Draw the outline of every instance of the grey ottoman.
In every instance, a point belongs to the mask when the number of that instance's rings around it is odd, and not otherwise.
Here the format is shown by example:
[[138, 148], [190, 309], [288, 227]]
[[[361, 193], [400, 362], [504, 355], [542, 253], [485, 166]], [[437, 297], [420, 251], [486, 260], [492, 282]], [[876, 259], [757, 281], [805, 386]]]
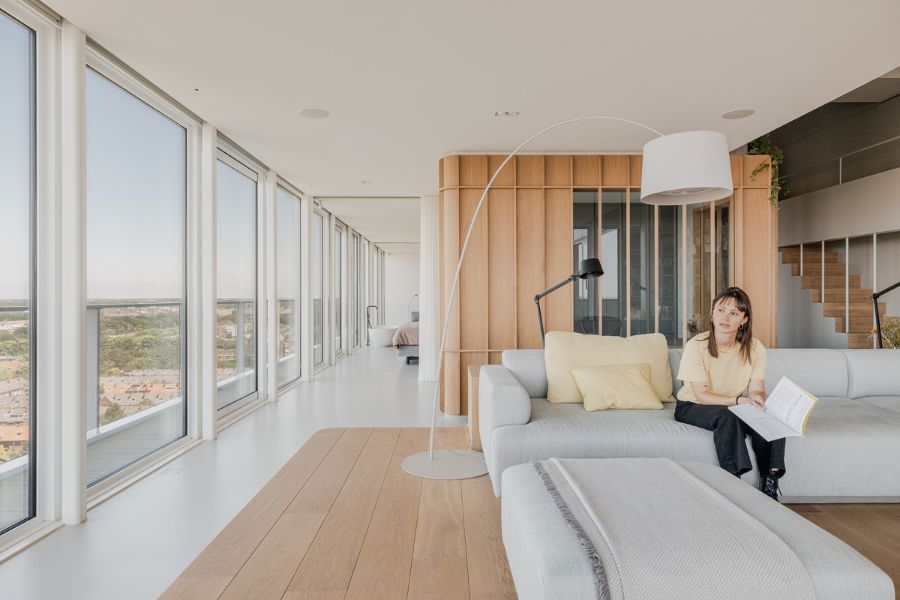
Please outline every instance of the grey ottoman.
[[[521, 600], [540, 599], [593, 600], [598, 598], [597, 569], [585, 552], [584, 540], [579, 540], [572, 525], [562, 515], [558, 497], [552, 496], [541, 474], [549, 461], [541, 461], [539, 470], [531, 463], [510, 467], [503, 472], [502, 535], [517, 593]], [[712, 488], [783, 540], [807, 571], [817, 600], [844, 600], [856, 598], [870, 600], [891, 600], [895, 598], [892, 580], [875, 565], [845, 543], [716, 466], [702, 463], [677, 463], [691, 475]], [[666, 597], [699, 598], [682, 589]], [[600, 486], [618, 486], [619, 491], [629, 484], [619, 481], [600, 482]], [[671, 569], [678, 569], [685, 556], [671, 556]], [[586, 461], [577, 461], [579, 467], [589, 466]], [[727, 568], [741, 569], [740, 563]], [[599, 459], [618, 461], [629, 459]]]

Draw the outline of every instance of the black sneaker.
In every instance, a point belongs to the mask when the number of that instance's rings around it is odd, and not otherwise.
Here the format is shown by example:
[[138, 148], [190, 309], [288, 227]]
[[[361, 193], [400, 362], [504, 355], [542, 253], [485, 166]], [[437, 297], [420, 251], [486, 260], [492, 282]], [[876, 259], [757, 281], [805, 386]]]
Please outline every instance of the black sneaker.
[[778, 498], [780, 491], [778, 483], [778, 477], [774, 474], [768, 472], [761, 480], [759, 489], [766, 495], [778, 502]]

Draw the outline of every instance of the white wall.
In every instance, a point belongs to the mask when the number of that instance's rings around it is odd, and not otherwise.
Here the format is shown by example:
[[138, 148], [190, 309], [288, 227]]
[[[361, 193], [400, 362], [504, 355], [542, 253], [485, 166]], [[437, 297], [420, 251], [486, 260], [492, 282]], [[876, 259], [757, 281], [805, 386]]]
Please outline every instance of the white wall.
[[[410, 301], [414, 295], [419, 293], [419, 253], [392, 253], [385, 256], [385, 325], [398, 325], [409, 322], [409, 307]], [[418, 310], [418, 297], [413, 302], [413, 310]]]
[[847, 348], [848, 342], [847, 335], [835, 332], [835, 318], [823, 316], [823, 304], [812, 302], [811, 290], [801, 290], [801, 279], [797, 276], [792, 276], [790, 265], [781, 264], [779, 268], [779, 317], [778, 346], [784, 348]]
[[[880, 290], [900, 280], [900, 169], [895, 169], [782, 201], [779, 216], [779, 246], [813, 243], [835, 240], [827, 243], [826, 249], [837, 251], [842, 262], [849, 263], [851, 275], [860, 275], [862, 288]], [[895, 290], [882, 298], [889, 316], [900, 316], [900, 290]], [[874, 232], [878, 234], [876, 269], [871, 236]], [[851, 237], [849, 261], [844, 251], [844, 237]], [[780, 303], [779, 320], [783, 320], [783, 311]]]
[[780, 205], [779, 224], [779, 246], [793, 245], [900, 230], [900, 168], [784, 200]]

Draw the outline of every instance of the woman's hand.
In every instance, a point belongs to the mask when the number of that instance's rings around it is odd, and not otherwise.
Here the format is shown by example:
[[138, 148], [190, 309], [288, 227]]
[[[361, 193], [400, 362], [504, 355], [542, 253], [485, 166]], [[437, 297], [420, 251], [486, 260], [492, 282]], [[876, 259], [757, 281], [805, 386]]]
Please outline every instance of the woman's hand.
[[761, 411], [765, 411], [765, 402], [749, 397], [743, 396], [738, 399], [738, 404], [749, 404], [755, 407]]

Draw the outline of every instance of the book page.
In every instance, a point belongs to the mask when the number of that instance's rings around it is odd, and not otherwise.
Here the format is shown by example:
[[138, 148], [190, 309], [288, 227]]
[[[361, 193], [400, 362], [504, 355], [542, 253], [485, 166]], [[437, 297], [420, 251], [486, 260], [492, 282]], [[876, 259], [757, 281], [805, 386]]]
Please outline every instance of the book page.
[[729, 409], [765, 439], [771, 441], [788, 437], [800, 437], [801, 434], [772, 416], [749, 404], [743, 404], [729, 407]]
[[802, 435], [807, 417], [816, 401], [816, 399], [808, 394], [801, 388], [786, 377], [782, 377], [778, 384], [766, 400], [766, 408], [765, 413], [782, 422], [798, 434]]

